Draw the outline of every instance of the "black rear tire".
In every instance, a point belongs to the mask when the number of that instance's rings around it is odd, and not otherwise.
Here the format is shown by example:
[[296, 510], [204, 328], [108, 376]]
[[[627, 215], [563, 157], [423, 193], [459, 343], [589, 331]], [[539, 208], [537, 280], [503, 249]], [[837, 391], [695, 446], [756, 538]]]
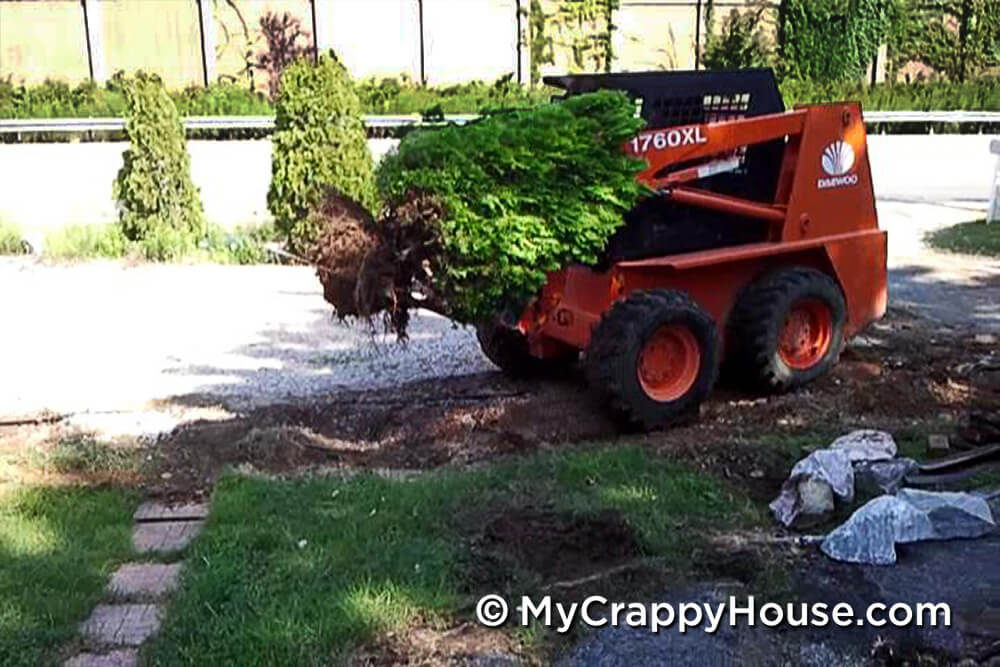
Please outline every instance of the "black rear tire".
[[526, 378], [550, 376], [568, 371], [579, 358], [579, 351], [569, 349], [565, 354], [552, 358], [541, 359], [531, 355], [526, 337], [518, 330], [495, 321], [475, 326], [477, 338], [484, 355], [506, 375], [513, 378]]
[[[660, 428], [696, 413], [701, 403], [710, 392], [717, 378], [719, 361], [716, 327], [711, 317], [689, 299], [685, 293], [667, 290], [641, 290], [632, 292], [609, 309], [594, 329], [587, 352], [587, 370], [589, 383], [609, 404], [612, 410], [628, 424], [646, 429]], [[657, 396], [645, 378], [642, 359], [654, 339], [664, 331], [685, 332], [684, 338], [691, 341], [697, 350], [694, 366], [680, 364], [690, 371], [687, 378]], [[666, 347], [673, 352], [678, 347]], [[674, 363], [668, 354], [667, 362]]]
[[[843, 294], [837, 283], [826, 274], [811, 268], [799, 267], [775, 271], [751, 284], [738, 301], [729, 319], [727, 330], [728, 351], [726, 374], [736, 383], [748, 388], [773, 393], [785, 392], [802, 386], [826, 373], [837, 361], [843, 346], [846, 306]], [[802, 308], [804, 304], [828, 312], [829, 321], [818, 328], [829, 328], [828, 345], [796, 365], [789, 362], [790, 356], [782, 350], [782, 337], [793, 309]]]

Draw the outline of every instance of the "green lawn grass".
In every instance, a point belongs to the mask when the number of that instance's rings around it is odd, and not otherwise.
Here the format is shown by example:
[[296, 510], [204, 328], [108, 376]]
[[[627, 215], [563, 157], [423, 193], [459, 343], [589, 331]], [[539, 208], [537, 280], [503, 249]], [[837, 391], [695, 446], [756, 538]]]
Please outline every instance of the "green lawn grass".
[[926, 240], [931, 246], [941, 250], [965, 254], [990, 256], [995, 257], [1000, 256], [1000, 223], [988, 223], [982, 220], [972, 222], [962, 223], [931, 233]]
[[696, 557], [695, 533], [708, 526], [725, 528], [761, 520], [758, 509], [714, 480], [664, 460], [649, 457], [636, 447], [542, 455], [480, 469], [429, 473], [409, 480], [391, 480], [368, 473], [348, 479], [316, 478], [289, 482], [231, 475], [215, 488], [212, 513], [201, 537], [191, 549], [181, 590], [170, 609], [164, 629], [145, 652], [152, 664], [331, 664], [342, 660], [353, 647], [417, 622], [433, 625], [454, 623], [463, 598], [476, 590], [469, 583], [469, 538], [502, 508], [542, 504], [578, 517], [616, 508], [634, 530], [644, 553], [680, 568]]
[[59, 660], [61, 649], [75, 636], [77, 626], [101, 598], [103, 588], [115, 567], [132, 555], [131, 538], [131, 516], [138, 500], [132, 492], [82, 487], [69, 488], [0, 486], [0, 664], [6, 667], [54, 664]]

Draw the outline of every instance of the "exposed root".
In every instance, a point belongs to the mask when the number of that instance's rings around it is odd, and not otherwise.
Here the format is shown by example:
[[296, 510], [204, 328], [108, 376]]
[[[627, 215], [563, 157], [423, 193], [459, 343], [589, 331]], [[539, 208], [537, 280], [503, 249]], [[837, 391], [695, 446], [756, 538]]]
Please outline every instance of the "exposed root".
[[355, 201], [332, 190], [327, 192], [314, 214], [323, 219], [323, 228], [310, 257], [317, 269], [317, 274], [324, 288], [324, 298], [333, 305], [338, 317], [359, 317], [371, 320], [374, 315], [382, 313], [384, 328], [405, 339], [410, 309], [420, 307], [447, 313], [446, 305], [434, 295], [432, 284], [440, 245], [435, 238], [434, 223], [442, 217], [442, 210], [435, 200], [419, 193], [412, 193], [404, 200], [391, 205], [377, 221]]

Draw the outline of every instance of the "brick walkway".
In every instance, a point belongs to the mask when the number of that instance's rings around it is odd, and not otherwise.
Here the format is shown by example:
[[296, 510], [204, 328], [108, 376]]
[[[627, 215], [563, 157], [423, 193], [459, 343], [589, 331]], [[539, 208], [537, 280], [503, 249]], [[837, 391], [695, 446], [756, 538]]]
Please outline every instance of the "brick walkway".
[[[67, 660], [64, 667], [134, 667], [138, 660], [138, 647], [158, 631], [162, 618], [162, 604], [178, 584], [183, 563], [126, 563], [113, 574], [106, 588], [106, 602], [98, 605], [78, 629], [88, 650]], [[178, 554], [199, 534], [208, 510], [205, 504], [167, 506], [145, 502], [134, 514], [133, 545], [137, 552], [165, 555]]]

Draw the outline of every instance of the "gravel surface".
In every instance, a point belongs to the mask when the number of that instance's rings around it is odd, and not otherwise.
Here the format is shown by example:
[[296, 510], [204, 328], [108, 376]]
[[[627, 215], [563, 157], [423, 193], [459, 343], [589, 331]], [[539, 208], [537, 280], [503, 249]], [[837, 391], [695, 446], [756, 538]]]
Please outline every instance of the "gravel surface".
[[[85, 413], [74, 418], [80, 425], [111, 433], [155, 433], [170, 429], [196, 407], [217, 406], [233, 412], [290, 399], [306, 400], [342, 389], [380, 388], [424, 378], [469, 374], [493, 368], [480, 353], [473, 332], [429, 312], [414, 317], [409, 344], [401, 346], [392, 337], [375, 336], [363, 325], [349, 326], [334, 320], [310, 268], [281, 266], [139, 265], [103, 262], [51, 266], [26, 258], [0, 258], [0, 311], [6, 315], [0, 344], [0, 417], [31, 415], [44, 411]], [[980, 216], [984, 201], [932, 203], [892, 201], [880, 203], [881, 224], [890, 232], [891, 300], [952, 324], [1000, 327], [1000, 261], [933, 253], [919, 241], [927, 231]]]
[[[415, 315], [407, 345], [398, 345], [393, 337], [373, 336], [366, 325], [347, 326], [336, 321], [321, 296], [320, 285], [309, 268], [273, 266], [240, 267], [209, 265], [143, 265], [134, 267], [108, 262], [46, 267], [29, 259], [0, 259], [0, 312], [5, 313], [0, 360], [4, 380], [0, 385], [0, 415], [24, 415], [46, 410], [58, 412], [164, 411], [170, 413], [184, 407], [217, 404], [235, 411], [296, 397], [316, 396], [343, 388], [375, 388], [423, 378], [475, 372], [491, 368], [479, 352], [474, 333], [430, 312]], [[169, 417], [152, 430], [170, 423]]]

